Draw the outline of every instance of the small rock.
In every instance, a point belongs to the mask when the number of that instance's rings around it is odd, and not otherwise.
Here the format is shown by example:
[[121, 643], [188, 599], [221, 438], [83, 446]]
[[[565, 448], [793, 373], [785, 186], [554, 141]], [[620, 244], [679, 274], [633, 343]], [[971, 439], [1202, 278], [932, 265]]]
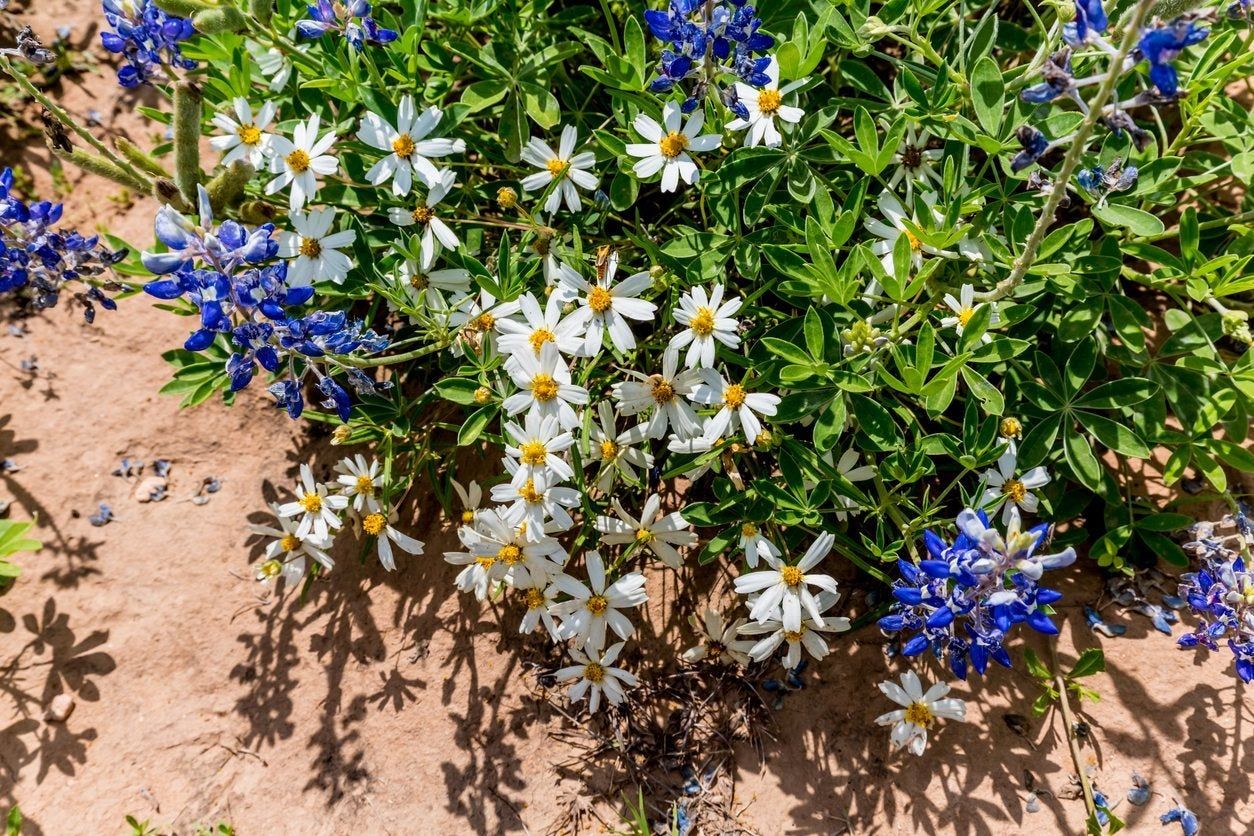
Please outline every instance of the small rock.
[[168, 484], [166, 478], [159, 476], [149, 476], [142, 479], [137, 483], [133, 495], [136, 501], [145, 503], [164, 498]]
[[45, 719], [49, 722], [61, 723], [66, 721], [73, 712], [75, 705], [74, 698], [65, 692], [54, 697], [49, 704], [45, 714]]

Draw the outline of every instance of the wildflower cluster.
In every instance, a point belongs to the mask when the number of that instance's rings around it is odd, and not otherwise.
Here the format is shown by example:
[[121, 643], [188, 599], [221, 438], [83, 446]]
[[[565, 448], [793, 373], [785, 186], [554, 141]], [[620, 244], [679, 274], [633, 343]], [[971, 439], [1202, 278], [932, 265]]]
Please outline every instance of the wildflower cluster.
[[155, 0], [102, 0], [105, 21], [113, 31], [101, 32], [102, 44], [107, 51], [121, 56], [124, 64], [117, 72], [118, 84], [128, 89], [166, 78], [168, 68], [191, 70], [197, 67], [196, 61], [183, 57], [180, 44], [194, 33], [191, 20], [175, 16], [163, 11]]
[[[1181, 648], [1203, 647], [1218, 652], [1220, 642], [1225, 643], [1233, 655], [1236, 674], [1246, 683], [1254, 681], [1254, 573], [1249, 566], [1250, 547], [1254, 545], [1254, 531], [1247, 516], [1240, 510], [1236, 515], [1225, 517], [1219, 524], [1199, 523], [1194, 529], [1195, 538], [1184, 546], [1200, 564], [1198, 570], [1183, 576], [1179, 593], [1199, 620], [1198, 627], [1177, 640]], [[1218, 529], [1234, 529], [1233, 533], [1221, 533]]]
[[1011, 668], [1011, 659], [1003, 644], [1014, 626], [1024, 622], [1038, 632], [1051, 635], [1059, 632], [1050, 617], [1049, 605], [1062, 598], [1058, 591], [1039, 585], [1045, 571], [1071, 565], [1077, 557], [1072, 547], [1051, 555], [1035, 554], [1050, 535], [1047, 523], [1023, 531], [1017, 507], [1010, 510], [1005, 535], [990, 524], [984, 512], [965, 508], [957, 517], [958, 534], [951, 545], [932, 531], [925, 532], [924, 541], [929, 556], [916, 564], [904, 560], [897, 563], [901, 579], [894, 583], [892, 593], [895, 600], [891, 613], [878, 621], [882, 631], [902, 638], [901, 653], [911, 657], [929, 650], [947, 661], [955, 676], [965, 680], [969, 666], [984, 675], [990, 659]]
[[20, 305], [36, 309], [50, 308], [56, 305], [65, 286], [74, 281], [83, 286], [74, 296], [84, 305], [84, 312], [88, 322], [94, 319], [96, 303], [108, 310], [114, 310], [117, 304], [103, 291], [120, 287], [111, 277], [111, 267], [126, 256], [126, 250], [112, 252], [100, 244], [97, 236], [85, 237], [75, 231], [62, 231], [55, 228], [63, 213], [63, 206], [45, 201], [29, 203], [13, 195], [14, 175], [9, 167], [0, 172], [0, 298], [15, 298]]

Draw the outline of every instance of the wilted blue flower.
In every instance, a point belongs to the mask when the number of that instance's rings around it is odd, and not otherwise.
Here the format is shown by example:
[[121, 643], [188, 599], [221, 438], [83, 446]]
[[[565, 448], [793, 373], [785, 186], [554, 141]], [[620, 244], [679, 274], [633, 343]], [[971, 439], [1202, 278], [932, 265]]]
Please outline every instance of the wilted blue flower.
[[296, 29], [300, 36], [307, 38], [320, 38], [330, 32], [339, 32], [357, 51], [362, 51], [367, 43], [373, 46], [388, 44], [400, 37], [397, 31], [380, 27], [371, 14], [371, 4], [365, 0], [349, 0], [345, 2], [334, 2], [330, 0], [318, 0], [313, 4], [307, 6], [309, 18], [297, 22]]
[[1052, 56], [1043, 64], [1040, 72], [1043, 79], [1041, 83], [1025, 89], [1019, 96], [1025, 101], [1036, 104], [1042, 104], [1074, 91], [1074, 80], [1070, 64], [1070, 50], [1065, 49]]
[[1049, 149], [1049, 142], [1041, 131], [1029, 125], [1022, 125], [1016, 132], [1016, 137], [1020, 143], [1022, 150], [1011, 160], [1011, 170], [1016, 173], [1033, 164]]
[[1196, 836], [1199, 832], [1199, 824], [1196, 815], [1190, 810], [1182, 806], [1178, 806], [1160, 816], [1160, 822], [1164, 825], [1172, 823], [1179, 823], [1185, 836]]
[[1083, 189], [1099, 199], [1097, 205], [1104, 205], [1109, 194], [1128, 190], [1134, 187], [1138, 178], [1138, 168], [1134, 166], [1124, 166], [1121, 158], [1115, 158], [1107, 168], [1096, 166], [1079, 171], [1076, 176], [1076, 183]]
[[1209, 30], [1198, 26], [1195, 20], [1187, 16], [1182, 16], [1168, 23], [1144, 30], [1138, 43], [1138, 50], [1150, 64], [1149, 78], [1163, 96], [1174, 97], [1178, 91], [1178, 74], [1171, 62], [1186, 48], [1202, 41], [1208, 36]]
[[[649, 86], [654, 93], [668, 93], [677, 85], [690, 81], [682, 107], [684, 113], [693, 112], [707, 92], [707, 82], [716, 78], [708, 70], [731, 73], [745, 83], [755, 87], [764, 87], [770, 80], [766, 73], [771, 58], [763, 54], [774, 45], [774, 38], [759, 31], [762, 23], [754, 8], [743, 0], [712, 0], [671, 0], [666, 11], [646, 10], [644, 16], [651, 35], [666, 44], [658, 66], [658, 75]], [[729, 84], [722, 92], [724, 100], [733, 110], [737, 110], [734, 88]], [[743, 119], [748, 113], [737, 112]]]
[[167, 65], [187, 70], [196, 68], [196, 62], [182, 56], [180, 43], [195, 32], [190, 20], [169, 15], [158, 7], [153, 0], [103, 0], [102, 5], [105, 19], [113, 31], [101, 32], [102, 44], [107, 51], [123, 56], [126, 63], [117, 73], [119, 85], [129, 89], [147, 83], [164, 72], [163, 66]]
[[[312, 300], [313, 287], [288, 284], [286, 261], [271, 263], [278, 251], [271, 223], [251, 230], [231, 220], [215, 228], [206, 190], [199, 188], [199, 223], [194, 223], [167, 205], [159, 208], [155, 222], [156, 236], [171, 252], [142, 254], [145, 266], [161, 277], [145, 284], [144, 291], [159, 299], [185, 298], [199, 309], [199, 325], [183, 344], [187, 351], [203, 351], [223, 337], [232, 349], [225, 368], [233, 392], [250, 384], [258, 368], [275, 374], [285, 370], [288, 376], [268, 388], [280, 407], [295, 419], [304, 411], [301, 381], [310, 373], [328, 408], [333, 408], [342, 420], [347, 420], [352, 405], [347, 391], [332, 379], [320, 360], [328, 355], [369, 354], [385, 349], [387, 340], [341, 312], [316, 310], [299, 315], [293, 311]], [[360, 391], [373, 392], [382, 387], [355, 369], [348, 382]]]
[[[1184, 546], [1199, 559], [1201, 566], [1198, 571], [1182, 575], [1180, 593], [1199, 620], [1197, 628], [1177, 640], [1181, 648], [1205, 647], [1212, 651], [1218, 651], [1220, 641], [1224, 640], [1234, 656], [1235, 670], [1244, 683], [1254, 681], [1254, 576], [1238, 552], [1228, 548], [1224, 543], [1228, 538], [1216, 536], [1214, 523], [1205, 523], [1197, 525], [1198, 539]], [[1246, 537], [1240, 532], [1234, 537]]]
[[[48, 202], [27, 203], [12, 195], [13, 171], [6, 167], [0, 174], [0, 295], [13, 294], [21, 304], [40, 309], [56, 306], [65, 285], [73, 281], [86, 282], [98, 276], [105, 276], [103, 284], [112, 286], [109, 269], [126, 255], [126, 251], [112, 252], [101, 246], [97, 236], [85, 237], [74, 231], [65, 232], [54, 228], [62, 216], [62, 205]], [[85, 315], [89, 322], [94, 319], [96, 303], [110, 311], [117, 306], [98, 286], [87, 285], [74, 296], [85, 305]]]
[[1072, 548], [1048, 556], [1035, 553], [1049, 536], [1049, 525], [1040, 525], [1023, 532], [1017, 508], [1012, 511], [1005, 535], [991, 526], [985, 512], [966, 509], [957, 516], [958, 536], [951, 545], [931, 530], [924, 533], [924, 541], [929, 557], [916, 564], [901, 559], [897, 565], [902, 578], [893, 585], [895, 602], [889, 615], [877, 622], [884, 632], [902, 636], [902, 655], [915, 656], [929, 649], [939, 658], [947, 657], [954, 675], [965, 680], [969, 664], [983, 675], [990, 659], [1010, 668], [1012, 662], [1002, 643], [1016, 624], [1025, 623], [1042, 634], [1058, 633], [1045, 608], [1061, 598], [1061, 593], [1038, 585], [1044, 571], [1070, 565], [1076, 558]]

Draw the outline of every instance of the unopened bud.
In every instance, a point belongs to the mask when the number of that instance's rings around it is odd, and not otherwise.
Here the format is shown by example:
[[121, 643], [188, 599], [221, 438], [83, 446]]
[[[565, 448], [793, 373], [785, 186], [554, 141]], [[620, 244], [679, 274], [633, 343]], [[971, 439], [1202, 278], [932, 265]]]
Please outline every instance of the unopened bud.
[[504, 210], [508, 210], [517, 206], [518, 196], [517, 192], [511, 187], [501, 187], [497, 193], [497, 202], [500, 208]]
[[492, 400], [492, 391], [487, 387], [481, 386], [476, 389], [474, 396], [475, 404], [486, 405]]

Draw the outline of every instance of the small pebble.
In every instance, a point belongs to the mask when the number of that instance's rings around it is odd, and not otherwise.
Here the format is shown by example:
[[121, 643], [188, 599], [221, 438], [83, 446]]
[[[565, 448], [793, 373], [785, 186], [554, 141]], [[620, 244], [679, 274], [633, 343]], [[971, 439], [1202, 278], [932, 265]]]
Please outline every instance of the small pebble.
[[49, 722], [61, 723], [66, 721], [73, 712], [75, 705], [74, 698], [65, 692], [54, 697], [50, 702], [45, 713], [45, 719]]

